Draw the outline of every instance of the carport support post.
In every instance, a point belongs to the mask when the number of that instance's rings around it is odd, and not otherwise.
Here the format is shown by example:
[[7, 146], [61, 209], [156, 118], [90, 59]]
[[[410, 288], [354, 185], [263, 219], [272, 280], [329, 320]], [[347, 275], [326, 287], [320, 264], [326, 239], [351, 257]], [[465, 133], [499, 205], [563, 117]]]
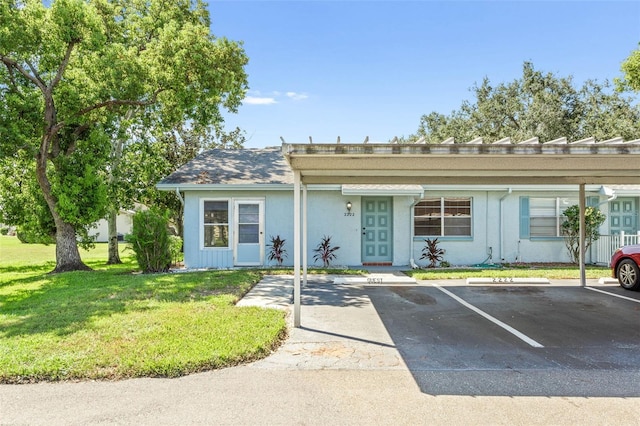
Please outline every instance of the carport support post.
[[579, 253], [580, 275], [580, 282], [582, 287], [586, 287], [585, 253], [586, 226], [585, 211], [585, 184], [581, 183], [579, 186]]
[[301, 225], [300, 220], [300, 201], [301, 175], [299, 170], [294, 170], [294, 312], [293, 319], [294, 327], [300, 327], [300, 277], [300, 253], [301, 249], [300, 238]]
[[307, 283], [308, 256], [307, 251], [308, 251], [307, 246], [308, 226], [307, 215], [308, 217], [307, 194], [307, 185], [303, 183], [302, 188], [302, 251], [303, 287], [306, 287]]

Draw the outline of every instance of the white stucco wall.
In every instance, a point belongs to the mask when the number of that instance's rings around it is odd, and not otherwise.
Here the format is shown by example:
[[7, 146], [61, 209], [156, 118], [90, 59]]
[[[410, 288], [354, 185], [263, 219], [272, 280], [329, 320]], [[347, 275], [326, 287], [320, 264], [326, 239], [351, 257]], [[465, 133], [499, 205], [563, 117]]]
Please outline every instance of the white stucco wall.
[[[569, 262], [569, 256], [562, 238], [538, 239], [520, 237], [520, 200], [521, 196], [538, 197], [562, 197], [577, 198], [577, 191], [559, 191], [501, 190], [480, 191], [439, 189], [426, 191], [425, 196], [459, 197], [472, 197], [472, 236], [459, 238], [449, 237], [439, 237], [440, 246], [446, 250], [444, 259], [452, 265], [470, 265], [491, 261], [495, 263], [534, 262]], [[264, 232], [265, 246], [269, 244], [270, 237], [278, 235], [286, 240], [285, 247], [288, 255], [284, 265], [293, 265], [293, 196], [290, 190], [279, 191], [218, 191], [214, 193], [205, 191], [186, 191], [185, 196], [184, 239], [185, 255], [185, 267], [190, 268], [217, 267], [225, 268], [233, 266], [233, 246], [226, 249], [201, 249], [200, 244], [200, 199], [223, 198], [230, 200], [263, 198], [265, 202], [265, 224]], [[331, 190], [308, 190], [308, 243], [306, 247], [309, 265], [321, 265], [313, 260], [313, 250], [324, 235], [332, 236], [332, 245], [340, 247], [333, 265], [340, 266], [361, 266], [361, 196], [344, 196], [339, 189]], [[412, 243], [412, 196], [393, 196], [393, 265], [408, 265], [411, 257], [420, 265], [425, 266], [429, 261], [420, 259], [425, 237], [414, 237]], [[345, 215], [347, 201], [351, 201], [353, 216]], [[269, 247], [265, 247], [264, 265], [275, 264], [266, 259]], [[605, 225], [602, 232], [607, 233]]]
[[[108, 242], [108, 223], [106, 219], [100, 219], [89, 232], [89, 236], [95, 236], [95, 242]], [[128, 213], [122, 213], [117, 216], [116, 223], [118, 234], [124, 235], [131, 234], [133, 225], [133, 215]]]

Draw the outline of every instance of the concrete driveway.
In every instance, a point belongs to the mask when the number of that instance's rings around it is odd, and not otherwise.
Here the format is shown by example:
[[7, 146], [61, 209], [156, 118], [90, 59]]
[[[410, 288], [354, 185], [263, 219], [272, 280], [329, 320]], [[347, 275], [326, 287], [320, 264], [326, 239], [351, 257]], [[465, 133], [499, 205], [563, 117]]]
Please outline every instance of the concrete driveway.
[[[302, 328], [291, 330], [290, 338], [272, 356], [248, 365], [172, 379], [140, 379], [115, 382], [50, 383], [0, 386], [0, 424], [493, 424], [640, 424], [640, 293], [624, 292], [614, 286], [600, 286], [598, 291], [580, 288], [577, 282], [564, 281], [542, 286], [468, 286], [458, 281], [422, 282], [415, 285], [334, 285], [329, 277], [313, 277], [303, 291]], [[290, 277], [272, 277], [255, 290], [252, 301], [287, 309], [291, 282]]]

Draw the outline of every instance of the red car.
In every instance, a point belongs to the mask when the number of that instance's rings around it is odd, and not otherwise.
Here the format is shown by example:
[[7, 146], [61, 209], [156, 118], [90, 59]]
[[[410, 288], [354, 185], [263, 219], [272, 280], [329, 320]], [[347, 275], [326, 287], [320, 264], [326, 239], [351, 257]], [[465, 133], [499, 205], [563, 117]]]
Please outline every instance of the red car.
[[612, 271], [612, 276], [617, 279], [622, 287], [629, 290], [640, 290], [640, 244], [635, 245], [627, 245], [616, 250], [612, 256], [610, 264]]

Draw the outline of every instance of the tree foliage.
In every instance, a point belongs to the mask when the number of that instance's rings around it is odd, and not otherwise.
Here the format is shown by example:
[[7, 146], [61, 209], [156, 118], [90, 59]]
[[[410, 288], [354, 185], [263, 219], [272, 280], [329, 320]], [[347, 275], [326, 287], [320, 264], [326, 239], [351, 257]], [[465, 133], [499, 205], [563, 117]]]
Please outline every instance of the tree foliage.
[[640, 92], [640, 47], [632, 52], [628, 58], [622, 63], [621, 69], [623, 73], [623, 78], [616, 81], [619, 90], [632, 90], [636, 92]]
[[[214, 37], [209, 30], [209, 17], [205, 5], [200, 0], [53, 0], [49, 8], [39, 0], [5, 0], [0, 3], [0, 158], [10, 177], [17, 176], [24, 181], [5, 177], [0, 192], [0, 206], [16, 195], [21, 184], [35, 190], [27, 196], [46, 202], [56, 233], [56, 271], [86, 269], [79, 256], [76, 241], [77, 234], [105, 215], [108, 204], [107, 180], [112, 171], [112, 138], [128, 134], [131, 125], [169, 129], [180, 123], [190, 122], [194, 128], [219, 127], [222, 122], [221, 108], [235, 113], [247, 89], [247, 78], [244, 67], [248, 61], [240, 43]], [[5, 222], [13, 223], [7, 219], [36, 222], [23, 215], [21, 219], [3, 207], [1, 213]], [[32, 176], [24, 176], [18, 168], [26, 166]], [[130, 120], [131, 110], [135, 110], [135, 120]]]
[[551, 73], [544, 73], [535, 69], [532, 63], [524, 62], [522, 77], [512, 81], [495, 85], [486, 77], [480, 85], [474, 85], [471, 90], [475, 101], [464, 101], [459, 109], [448, 115], [437, 112], [432, 112], [422, 116], [417, 133], [405, 138], [405, 142], [413, 142], [420, 138], [430, 143], [439, 143], [453, 136], [457, 142], [467, 142], [481, 136], [487, 142], [492, 142], [508, 137], [515, 141], [523, 141], [537, 136], [543, 142], [563, 137], [573, 140], [594, 137], [598, 140], [605, 140], [620, 136], [626, 139], [636, 139], [640, 133], [640, 108], [632, 103], [631, 99], [614, 90], [610, 82], [599, 83], [590, 79], [578, 88], [571, 77], [559, 77]]

